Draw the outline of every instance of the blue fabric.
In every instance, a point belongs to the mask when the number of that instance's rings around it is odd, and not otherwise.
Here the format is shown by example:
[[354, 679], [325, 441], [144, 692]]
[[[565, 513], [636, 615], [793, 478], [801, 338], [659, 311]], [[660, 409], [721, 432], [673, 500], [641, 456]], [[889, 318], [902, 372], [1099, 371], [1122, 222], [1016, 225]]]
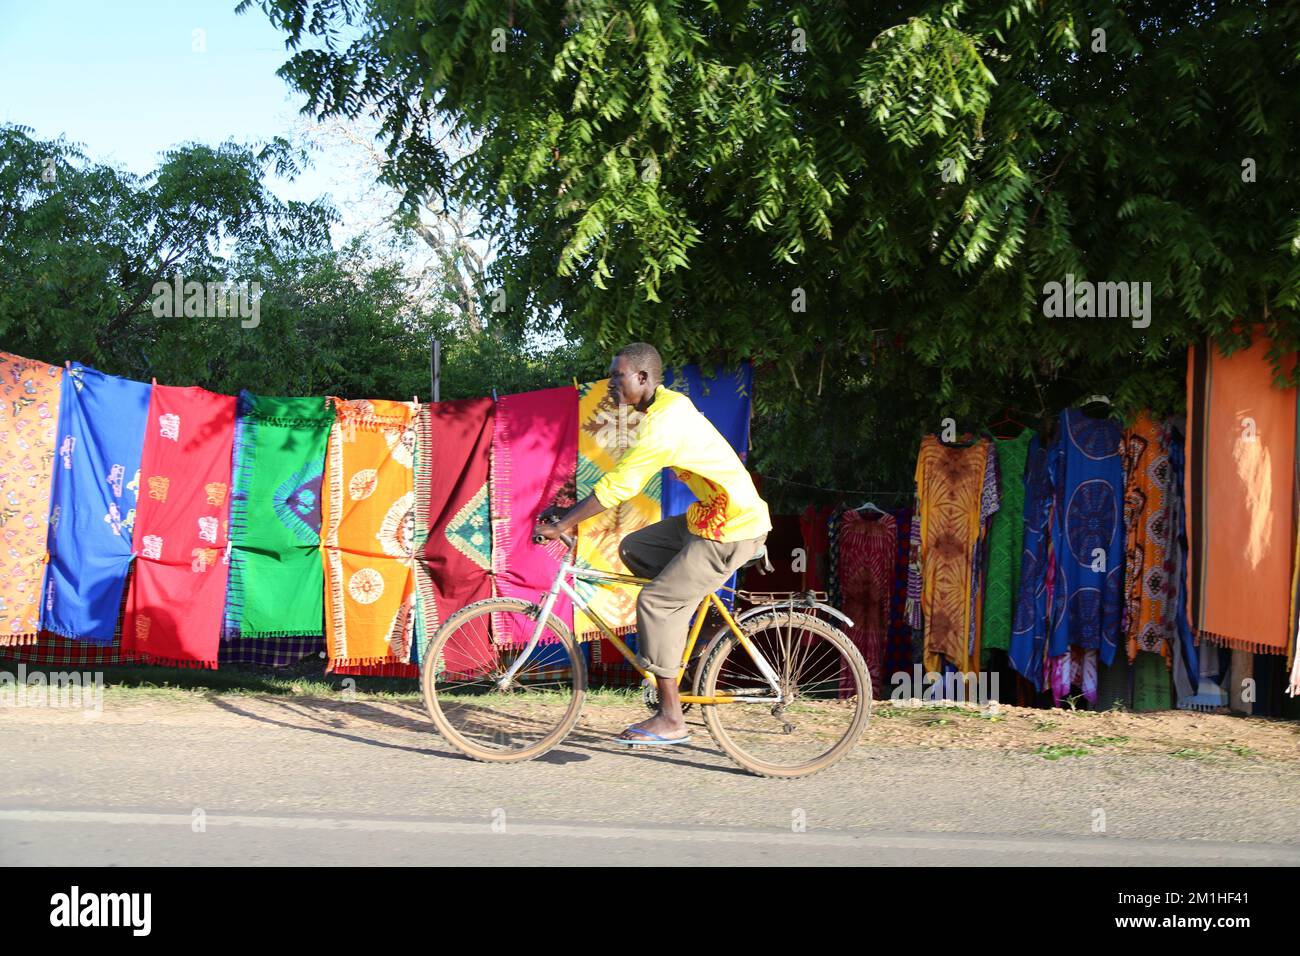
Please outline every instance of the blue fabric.
[[1031, 438], [1026, 460], [1023, 541], [1020, 584], [1009, 647], [1009, 657], [1012, 667], [1038, 690], [1043, 690], [1043, 659], [1048, 630], [1047, 578], [1049, 550], [1049, 525], [1052, 502], [1052, 489], [1048, 465], [1048, 451], [1037, 436]]
[[1123, 509], [1125, 484], [1121, 451], [1122, 429], [1115, 420], [1091, 418], [1078, 409], [1066, 409], [1061, 413], [1059, 428], [1048, 463], [1055, 495], [1052, 513], [1052, 538], [1056, 571], [1052, 599], [1052, 626], [1048, 654], [1058, 658], [1072, 647], [1098, 650], [1101, 665], [1110, 665], [1120, 642], [1123, 602], [1124, 546]]
[[1181, 572], [1181, 578], [1174, 589], [1174, 598], [1177, 609], [1176, 616], [1177, 638], [1180, 642], [1182, 650], [1182, 662], [1186, 678], [1194, 694], [1199, 685], [1200, 669], [1198, 650], [1191, 629], [1187, 612], [1187, 560], [1188, 546], [1184, 492], [1185, 451], [1183, 437], [1175, 432], [1169, 447], [1169, 456], [1171, 472], [1170, 483], [1171, 492], [1175, 497], [1175, 511], [1173, 532], [1173, 545], [1182, 551], [1176, 564]]
[[[676, 370], [667, 367], [664, 371], [664, 385], [690, 397], [694, 405], [717, 429], [744, 463], [749, 445], [753, 375], [752, 365], [746, 362], [736, 369], [728, 371], [716, 366], [708, 378], [697, 365], [688, 365]], [[662, 471], [662, 518], [683, 514], [696, 498], [686, 485], [675, 477], [669, 468]], [[734, 606], [734, 596], [728, 591], [718, 591], [728, 607]], [[736, 574], [725, 583], [725, 587], [736, 587]]]
[[124, 589], [132, 559], [132, 536], [140, 478], [139, 471], [152, 386], [112, 376], [74, 362], [62, 381], [60, 414], [54, 467], [49, 545], [50, 557], [45, 576], [42, 627], [63, 636], [98, 644], [111, 644], [117, 627]]

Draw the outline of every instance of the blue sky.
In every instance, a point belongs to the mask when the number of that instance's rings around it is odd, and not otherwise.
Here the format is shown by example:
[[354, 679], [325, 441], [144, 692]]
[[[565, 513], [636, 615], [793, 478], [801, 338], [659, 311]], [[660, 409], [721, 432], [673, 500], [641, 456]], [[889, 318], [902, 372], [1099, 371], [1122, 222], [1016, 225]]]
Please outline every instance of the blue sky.
[[[249, 143], [288, 133], [302, 102], [275, 73], [288, 57], [283, 38], [256, 4], [241, 16], [234, 13], [235, 0], [0, 0], [0, 120], [33, 127], [38, 138], [66, 137], [83, 145], [90, 157], [141, 174], [155, 168], [161, 151], [190, 140], [216, 144], [230, 138]], [[286, 198], [312, 198], [330, 187], [318, 169], [306, 173], [296, 185], [268, 181], [276, 193]], [[195, 51], [196, 30], [200, 30], [204, 52]]]

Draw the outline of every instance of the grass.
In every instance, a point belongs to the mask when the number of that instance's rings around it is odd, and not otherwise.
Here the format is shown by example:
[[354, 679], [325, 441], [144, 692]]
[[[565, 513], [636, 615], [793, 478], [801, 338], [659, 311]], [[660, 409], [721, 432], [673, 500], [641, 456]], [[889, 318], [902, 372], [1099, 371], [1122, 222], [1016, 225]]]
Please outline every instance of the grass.
[[[141, 665], [107, 665], [102, 667], [105, 693], [142, 699], [181, 700], [220, 696], [308, 697], [330, 699], [420, 700], [422, 696], [418, 680], [406, 678], [385, 678], [324, 674], [324, 661], [310, 660], [291, 667], [279, 669], [224, 664], [219, 670], [182, 669]], [[587, 700], [594, 705], [640, 702], [641, 688], [588, 688]], [[0, 659], [0, 671], [17, 675], [17, 662]], [[28, 673], [47, 670], [42, 665], [28, 665]], [[94, 673], [89, 667], [82, 673]]]
[[1130, 738], [1126, 736], [1093, 736], [1081, 741], [1085, 744], [1096, 747], [1116, 746], [1129, 742]]
[[1243, 745], [1235, 744], [1226, 744], [1221, 747], [1239, 757], [1252, 757], [1258, 755], [1258, 751]]
[[1086, 756], [1092, 753], [1087, 748], [1079, 746], [1072, 746], [1060, 744], [1047, 745], [1038, 745], [1033, 754], [1041, 756], [1048, 760], [1056, 760], [1068, 756], [1075, 757]]

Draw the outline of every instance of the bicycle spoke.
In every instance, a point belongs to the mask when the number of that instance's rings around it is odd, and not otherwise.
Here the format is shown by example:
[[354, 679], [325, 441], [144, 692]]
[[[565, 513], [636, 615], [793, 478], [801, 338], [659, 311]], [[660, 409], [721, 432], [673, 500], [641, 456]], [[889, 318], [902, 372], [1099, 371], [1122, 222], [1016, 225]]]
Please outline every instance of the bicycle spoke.
[[[723, 746], [744, 767], [778, 775], [800, 775], [807, 768], [817, 770], [835, 760], [852, 745], [869, 715], [870, 697], [859, 675], [865, 674], [865, 665], [848, 640], [820, 619], [792, 611], [746, 622], [747, 636], [755, 651], [773, 667], [781, 682], [782, 698], [779, 704], [733, 702], [705, 707], [706, 720]], [[711, 692], [721, 696], [767, 696], [771, 693], [752, 658], [734, 638], [717, 652], [725, 655], [710, 668]]]
[[504, 687], [502, 681], [523, 652], [536, 624], [536, 610], [517, 602], [489, 599], [479, 613], [456, 619], [451, 631], [440, 631], [426, 651], [436, 657], [423, 665], [434, 670], [425, 677], [426, 702], [452, 743], [479, 759], [506, 757], [542, 745], [569, 716], [577, 717], [573, 707], [578, 664], [572, 643], [557, 636], [549, 624], [542, 639]]

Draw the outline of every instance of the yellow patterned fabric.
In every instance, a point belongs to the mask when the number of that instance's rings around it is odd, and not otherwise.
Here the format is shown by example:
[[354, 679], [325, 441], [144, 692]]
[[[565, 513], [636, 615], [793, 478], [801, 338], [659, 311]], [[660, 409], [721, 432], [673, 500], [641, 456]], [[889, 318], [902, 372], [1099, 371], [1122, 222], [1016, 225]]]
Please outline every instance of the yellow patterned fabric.
[[321, 549], [326, 580], [326, 641], [331, 666], [363, 667], [409, 662], [414, 622], [414, 466], [416, 409], [412, 403], [377, 400], [348, 401], [334, 398], [336, 419], [329, 435], [323, 484]]
[[[579, 501], [591, 493], [597, 481], [615, 466], [634, 443], [643, 414], [628, 406], [624, 406], [625, 415], [620, 421], [620, 408], [609, 399], [608, 379], [580, 386], [577, 491]], [[624, 536], [661, 519], [660, 474], [657, 470], [639, 494], [580, 524], [578, 531], [578, 561], [580, 565], [600, 570], [629, 573], [619, 556], [619, 546]], [[579, 581], [578, 590], [604, 622], [620, 634], [635, 630], [636, 622], [635, 605], [638, 588], [630, 585], [601, 588]], [[582, 639], [600, 636], [599, 628], [584, 614], [575, 608], [575, 633]]]
[[6, 352], [0, 352], [0, 536], [5, 543], [0, 552], [0, 645], [34, 644], [39, 630], [41, 582], [46, 566], [47, 528], [63, 369]]

